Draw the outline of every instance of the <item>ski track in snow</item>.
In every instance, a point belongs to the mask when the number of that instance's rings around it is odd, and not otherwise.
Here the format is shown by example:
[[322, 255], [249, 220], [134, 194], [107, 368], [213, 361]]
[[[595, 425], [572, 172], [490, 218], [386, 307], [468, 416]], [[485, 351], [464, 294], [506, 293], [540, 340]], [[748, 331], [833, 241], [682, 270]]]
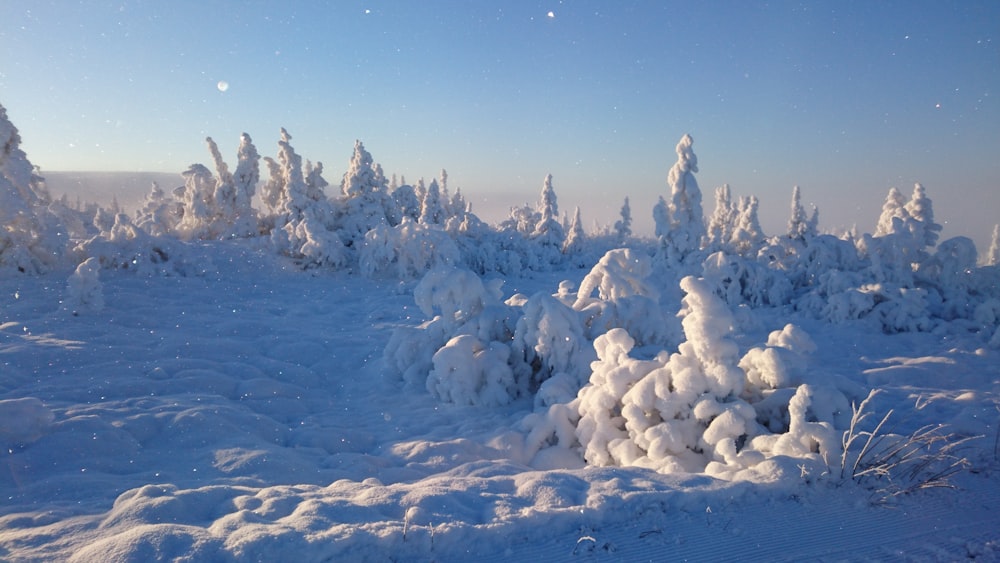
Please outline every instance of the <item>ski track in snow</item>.
[[[962, 476], [958, 492], [933, 490], [900, 499], [890, 507], [871, 506], [868, 491], [851, 483], [726, 483], [698, 475], [659, 475], [631, 467], [534, 471], [520, 455], [514, 426], [529, 404], [487, 410], [438, 404], [425, 391], [383, 379], [380, 356], [393, 326], [422, 322], [410, 284], [372, 281], [341, 273], [282, 270], [282, 261], [248, 250], [229, 250], [212, 258], [218, 270], [199, 277], [147, 277], [103, 270], [105, 309], [76, 315], [59, 307], [68, 273], [0, 280], [0, 400], [35, 398], [42, 403], [0, 403], [0, 419], [11, 425], [0, 461], [0, 559], [136, 561], [190, 557], [195, 560], [568, 560], [579, 561], [700, 560], [833, 561], [867, 559], [943, 560], [1000, 558], [1000, 498], [995, 459], [988, 451], [975, 460], [980, 472]], [[907, 425], [949, 420], [985, 434], [992, 448], [1000, 374], [995, 350], [979, 356], [927, 334], [878, 337], [806, 321], [802, 324], [821, 346], [814, 368], [886, 390], [876, 406], [910, 411], [916, 399], [925, 405]], [[583, 272], [510, 282], [504, 292], [555, 291], [557, 281]], [[763, 314], [746, 332], [755, 336], [779, 327]], [[17, 428], [3, 410], [40, 417]]]

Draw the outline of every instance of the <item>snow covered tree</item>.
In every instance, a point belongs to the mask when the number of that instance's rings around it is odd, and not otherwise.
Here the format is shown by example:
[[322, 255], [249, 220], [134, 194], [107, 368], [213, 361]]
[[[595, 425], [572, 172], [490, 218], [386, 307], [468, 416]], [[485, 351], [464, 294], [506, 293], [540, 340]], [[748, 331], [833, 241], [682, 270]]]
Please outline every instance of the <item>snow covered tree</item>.
[[283, 189], [284, 191], [284, 180], [281, 166], [277, 161], [270, 157], [265, 156], [263, 159], [268, 169], [268, 179], [261, 187], [260, 197], [263, 205], [267, 222], [273, 223], [275, 216], [279, 214]]
[[391, 194], [394, 204], [395, 214], [390, 219], [391, 224], [396, 225], [400, 224], [407, 217], [415, 221], [420, 217], [421, 202], [417, 195], [414, 187], [407, 184], [403, 184], [394, 189]]
[[177, 234], [184, 239], [219, 239], [254, 236], [258, 233], [256, 213], [252, 207], [251, 200], [259, 177], [258, 156], [249, 136], [243, 133], [239, 154], [238, 178], [231, 173], [214, 140], [210, 137], [205, 139], [216, 170], [215, 176], [202, 164], [194, 164], [181, 175], [186, 179], [181, 202], [183, 211], [181, 219], [176, 225]]
[[0, 269], [7, 268], [27, 273], [41, 273], [53, 268], [65, 253], [67, 237], [58, 217], [48, 211], [47, 206], [52, 202], [43, 180], [20, 147], [21, 138], [15, 126], [9, 121], [5, 108], [0, 104]]
[[892, 187], [887, 195], [873, 236], [878, 237], [883, 236], [897, 232], [897, 226], [894, 220], [905, 221], [909, 216], [906, 207], [906, 198], [897, 188]]
[[668, 204], [662, 196], [660, 196], [657, 203], [654, 205], [652, 213], [654, 221], [654, 236], [662, 242], [669, 235], [670, 229], [670, 225]]
[[152, 182], [151, 191], [146, 196], [141, 207], [136, 213], [134, 225], [154, 237], [163, 236], [174, 231], [183, 214], [183, 206], [178, 200], [163, 191], [156, 182]]
[[916, 183], [910, 201], [904, 206], [908, 216], [907, 223], [913, 236], [926, 247], [933, 247], [937, 242], [942, 226], [934, 222], [932, 202], [926, 195], [926, 190], [920, 183]]
[[712, 248], [718, 250], [726, 249], [733, 233], [739, 210], [732, 203], [730, 187], [727, 183], [715, 189], [715, 208], [707, 226], [707, 245]]
[[252, 202], [260, 177], [259, 155], [248, 133], [242, 133], [237, 154], [237, 166], [233, 177], [235, 192], [231, 201], [232, 211], [232, 222], [230, 226], [230, 233], [234, 236], [254, 236], [260, 231], [257, 222], [256, 212], [253, 208]]
[[565, 240], [565, 235], [562, 224], [558, 221], [558, 211], [557, 198], [552, 183], [552, 175], [548, 174], [544, 180], [538, 207], [538, 212], [540, 219], [531, 235], [531, 239], [541, 246], [541, 258], [544, 263], [553, 264], [559, 262], [561, 255], [561, 250]]
[[271, 241], [279, 251], [297, 260], [305, 267], [322, 265], [341, 266], [346, 260], [344, 244], [332, 227], [334, 213], [332, 206], [324, 194], [311, 190], [304, 176], [302, 160], [290, 144], [291, 136], [282, 127], [277, 158], [279, 178], [274, 185], [281, 185], [278, 211], [271, 234]]
[[766, 238], [760, 225], [758, 215], [759, 201], [756, 196], [741, 197], [736, 212], [737, 216], [735, 225], [732, 231], [729, 245], [733, 252], [743, 256], [754, 255], [764, 242]]
[[396, 215], [395, 204], [387, 190], [388, 181], [361, 141], [357, 139], [352, 157], [341, 184], [341, 191], [344, 198], [343, 214], [339, 220], [346, 244], [351, 245], [363, 241], [365, 235], [369, 230], [389, 224], [392, 216]]
[[617, 221], [614, 226], [615, 234], [619, 243], [623, 242], [632, 236], [632, 231], [631, 227], [632, 221], [630, 206], [628, 197], [626, 197], [620, 212], [621, 219]]
[[443, 225], [446, 219], [446, 214], [442, 199], [439, 185], [436, 179], [432, 179], [430, 183], [424, 191], [424, 195], [421, 204], [421, 210], [419, 222], [423, 224], [434, 225]]
[[181, 219], [176, 228], [179, 236], [185, 240], [214, 238], [213, 223], [215, 216], [214, 196], [216, 184], [216, 180], [209, 169], [201, 164], [193, 164], [181, 174], [184, 179], [184, 187], [182, 203], [183, 211]]
[[991, 266], [1000, 265], [1000, 223], [994, 226], [992, 234], [991, 243], [985, 260], [985, 264]]
[[526, 204], [520, 206], [512, 207], [509, 216], [500, 225], [500, 230], [510, 231], [514, 231], [526, 237], [534, 233], [536, 226], [541, 219], [540, 215], [534, 208]]
[[583, 249], [585, 236], [581, 221], [581, 214], [580, 209], [577, 205], [562, 251], [565, 255], [575, 255], [580, 253]]
[[[808, 217], [802, 204], [799, 186], [794, 186], [793, 190], [791, 206], [791, 215], [788, 224], [788, 237], [794, 240], [805, 241], [816, 236], [814, 220]], [[814, 211], [813, 218], [818, 217]]]
[[[701, 193], [694, 175], [698, 171], [697, 158], [692, 149], [692, 138], [687, 134], [682, 137], [676, 148], [678, 159], [668, 173], [668, 184], [671, 189], [671, 197], [667, 205], [665, 217], [659, 217], [654, 212], [654, 218], [657, 222], [657, 231], [667, 233], [660, 243], [665, 246], [668, 260], [678, 261], [691, 252], [699, 249], [706, 232], [701, 201]], [[667, 225], [659, 224], [665, 220]]]

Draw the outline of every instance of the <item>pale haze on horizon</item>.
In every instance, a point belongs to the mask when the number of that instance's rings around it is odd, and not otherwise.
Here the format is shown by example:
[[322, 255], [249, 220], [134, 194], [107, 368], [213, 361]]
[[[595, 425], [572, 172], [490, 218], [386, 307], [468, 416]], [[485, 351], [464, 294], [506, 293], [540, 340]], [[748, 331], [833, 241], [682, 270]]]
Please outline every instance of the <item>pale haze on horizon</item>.
[[211, 135], [232, 165], [241, 132], [249, 132], [261, 154], [274, 156], [280, 127], [286, 128], [299, 155], [325, 164], [325, 177], [336, 187], [359, 138], [388, 174], [429, 179], [448, 169], [450, 189], [460, 188], [478, 214], [495, 221], [515, 204], [535, 201], [546, 173], [552, 173], [561, 212], [579, 206], [585, 223], [612, 224], [626, 195], [640, 234], [652, 232], [651, 210], [658, 197], [670, 195], [665, 180], [681, 135], [691, 134], [701, 170], [697, 176], [707, 214], [712, 210], [714, 188], [728, 182], [735, 196], [755, 195], [761, 200], [761, 220], [768, 235], [784, 232], [793, 185], [800, 185], [804, 202], [820, 208], [820, 229], [872, 231], [890, 186], [909, 194], [917, 181], [926, 187], [945, 237], [971, 236], [982, 253], [1000, 216], [1000, 2], [708, 2], [704, 3], [553, 1], [497, 3], [454, 1], [250, 2], [0, 1], [0, 102], [22, 135], [24, 152], [43, 171], [181, 172], [194, 162], [211, 163], [203, 139]]

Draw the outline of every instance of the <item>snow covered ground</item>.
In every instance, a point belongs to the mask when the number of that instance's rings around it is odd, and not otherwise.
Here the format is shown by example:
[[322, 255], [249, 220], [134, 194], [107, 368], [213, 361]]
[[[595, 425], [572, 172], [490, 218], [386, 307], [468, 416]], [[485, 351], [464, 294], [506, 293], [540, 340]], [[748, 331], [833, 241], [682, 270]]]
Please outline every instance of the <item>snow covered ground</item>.
[[[806, 464], [792, 477], [727, 481], [699, 473], [666, 474], [636, 467], [599, 467], [564, 459], [558, 468], [533, 466], [522, 421], [534, 408], [527, 398], [499, 407], [448, 405], [386, 374], [383, 353], [394, 328], [428, 321], [413, 299], [414, 282], [378, 281], [331, 270], [301, 271], [288, 260], [237, 242], [191, 243], [188, 257], [203, 270], [186, 276], [148, 276], [125, 270], [100, 270], [102, 306], [87, 310], [66, 304], [70, 271], [0, 278], [0, 496], [0, 559], [16, 561], [549, 560], [924, 560], [1000, 560], [1000, 466], [996, 444], [1000, 397], [1000, 353], [972, 337], [919, 332], [888, 335], [859, 324], [831, 324], [774, 309], [755, 310], [734, 335], [742, 353], [793, 319], [818, 345], [805, 369], [842, 378], [859, 389], [881, 388], [872, 405], [879, 416], [892, 407], [900, 433], [936, 422], [963, 434], [982, 436], [962, 451], [972, 465], [952, 478], [958, 489], [930, 489], [886, 499], [877, 486], [812, 471]], [[506, 280], [503, 295], [556, 292], [562, 278], [579, 284], [587, 269], [571, 269]]]

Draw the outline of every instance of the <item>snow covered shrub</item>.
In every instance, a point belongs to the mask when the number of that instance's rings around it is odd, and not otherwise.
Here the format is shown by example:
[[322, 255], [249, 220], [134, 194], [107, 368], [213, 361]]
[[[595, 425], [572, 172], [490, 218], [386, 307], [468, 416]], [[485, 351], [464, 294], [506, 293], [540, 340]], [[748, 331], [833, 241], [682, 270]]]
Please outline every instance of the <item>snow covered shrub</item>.
[[970, 298], [971, 291], [975, 285], [975, 276], [978, 254], [974, 243], [970, 238], [960, 236], [946, 240], [939, 244], [934, 254], [920, 265], [917, 279], [935, 288], [939, 292], [942, 301], [938, 315], [947, 320], [958, 318], [969, 318], [975, 305], [974, 300]]
[[104, 304], [103, 287], [99, 279], [100, 263], [97, 258], [91, 257], [79, 264], [73, 274], [69, 277], [63, 304], [64, 309], [71, 311], [74, 315], [80, 312], [97, 312], [103, 309]]
[[581, 282], [573, 308], [583, 314], [583, 321], [587, 337], [591, 340], [615, 327], [624, 328], [642, 345], [652, 344], [665, 345], [675, 335], [675, 329], [668, 320], [659, 303], [659, 292], [651, 282], [652, 263], [649, 257], [630, 248], [609, 250]]
[[468, 270], [445, 266], [432, 270], [425, 275], [413, 290], [416, 303], [425, 315], [430, 316], [436, 315], [441, 317], [446, 328], [453, 328], [459, 326], [479, 314], [490, 304], [498, 302], [502, 296], [498, 284], [484, 284], [479, 276]]
[[746, 374], [747, 385], [744, 396], [760, 395], [764, 391], [796, 386], [801, 383], [801, 374], [806, 364], [806, 356], [816, 350], [816, 345], [808, 335], [796, 325], [788, 324], [782, 330], [771, 332], [765, 347], [754, 347], [744, 354], [738, 365]]
[[533, 394], [537, 392], [535, 404], [546, 405], [570, 401], [586, 380], [589, 364], [594, 357], [592, 344], [586, 339], [578, 313], [553, 296], [543, 293], [536, 293], [523, 304], [523, 314], [517, 321], [516, 328], [511, 345], [517, 361], [514, 365], [521, 394]]
[[166, 193], [154, 182], [144, 200], [142, 206], [137, 212], [133, 221], [136, 226], [152, 236], [157, 237], [163, 236], [174, 232], [184, 213], [183, 204], [170, 195]]
[[412, 279], [422, 276], [434, 267], [455, 265], [461, 260], [459, 250], [447, 233], [436, 228], [414, 221], [408, 217], [404, 217], [402, 223], [396, 226], [382, 225], [367, 231], [359, 251], [359, 264], [362, 273], [368, 276], [393, 275], [402, 280]]
[[[530, 381], [516, 376], [511, 346], [517, 315], [517, 308], [501, 302], [501, 279], [486, 285], [473, 272], [450, 267], [438, 267], [427, 273], [414, 290], [415, 302], [427, 316], [435, 315], [433, 319], [416, 328], [404, 327], [395, 331], [385, 351], [386, 365], [409, 385], [424, 385], [434, 397], [446, 402], [495, 406], [507, 403], [527, 393]], [[525, 369], [517, 369], [517, 373], [525, 373]]]
[[927, 290], [920, 288], [896, 288], [886, 291], [880, 286], [868, 286], [879, 290], [873, 312], [885, 333], [929, 331], [936, 325], [931, 318], [928, 308]]
[[[622, 328], [613, 328], [593, 341], [598, 359], [592, 363], [589, 381], [571, 401], [540, 406], [523, 420], [529, 457], [540, 459], [560, 457], [547, 451], [577, 449], [587, 463], [598, 465], [636, 465], [662, 472], [704, 472], [727, 479], [749, 478], [763, 461], [775, 458], [796, 459], [818, 473], [826, 470], [840, 454], [838, 427], [843, 427], [848, 406], [846, 396], [833, 386], [811, 382], [807, 376], [806, 358], [816, 347], [807, 334], [792, 324], [770, 334], [766, 346], [752, 349], [740, 359], [738, 347], [731, 336], [734, 316], [705, 280], [689, 276], [682, 280], [684, 340], [673, 355], [664, 350], [645, 360], [635, 349], [636, 341]], [[576, 429], [568, 437], [567, 428]]]
[[353, 154], [341, 183], [342, 205], [339, 210], [337, 221], [342, 238], [349, 247], [363, 242], [367, 233], [373, 229], [398, 224], [402, 219], [395, 200], [388, 190], [388, 183], [379, 165], [375, 163], [372, 156], [365, 148], [361, 140], [356, 140]]
[[[646, 429], [626, 427], [629, 406], [623, 404], [625, 393], [648, 374], [665, 363], [661, 357], [659, 362], [632, 358], [629, 354], [636, 343], [623, 328], [615, 328], [596, 338], [594, 345], [598, 359], [591, 364], [592, 373], [588, 385], [581, 389], [573, 406], [577, 412], [576, 437], [582, 447], [584, 459], [589, 463], [602, 466], [613, 465], [633, 465], [642, 455], [639, 445], [635, 444], [629, 432], [637, 433]], [[675, 440], [673, 451], [682, 454], [684, 439]], [[640, 441], [645, 442], [643, 433], [638, 435]], [[646, 415], [641, 409], [636, 414]], [[635, 393], [634, 398], [644, 398]], [[665, 444], [659, 450], [667, 449]]]
[[758, 452], [767, 458], [782, 456], [796, 459], [810, 473], [825, 472], [836, 465], [842, 451], [839, 433], [833, 419], [839, 410], [832, 406], [847, 402], [841, 393], [833, 389], [804, 384], [797, 387], [787, 406], [788, 419], [789, 421], [787, 431], [780, 433], [769, 433], [756, 436], [749, 441], [749, 449]]
[[496, 406], [524, 397], [534, 396], [537, 404], [547, 405], [571, 400], [588, 374], [587, 367], [593, 356], [592, 346], [585, 336], [578, 313], [567, 304], [550, 295], [539, 293], [529, 298], [515, 296], [501, 303], [500, 279], [485, 285], [472, 271], [450, 267], [437, 267], [427, 273], [414, 290], [415, 301], [425, 314], [435, 318], [416, 328], [403, 327], [395, 331], [385, 351], [386, 363], [390, 370], [411, 385], [423, 383], [434, 397], [447, 402]]
[[617, 464], [650, 467], [662, 472], [703, 472], [712, 464], [747, 466], [760, 461], [757, 454], [740, 450], [740, 445], [756, 433], [756, 414], [752, 406], [740, 397], [745, 385], [745, 373], [737, 366], [738, 348], [729, 336], [734, 319], [726, 306], [703, 280], [687, 277], [680, 282], [685, 293], [682, 325], [687, 340], [680, 345], [678, 352], [669, 356], [664, 352], [648, 362], [628, 356], [635, 342], [622, 330], [612, 330], [595, 341], [599, 361], [594, 363], [590, 383], [580, 391], [576, 402], [580, 418], [577, 428], [577, 436], [588, 462], [601, 465]]
[[710, 255], [702, 264], [702, 275], [713, 287], [714, 292], [731, 305], [747, 304], [753, 307], [768, 306], [779, 306], [789, 302], [792, 292], [792, 286], [784, 272], [771, 270], [753, 259], [747, 259], [737, 256], [730, 256], [720, 250]]
[[126, 214], [118, 214], [111, 229], [80, 243], [74, 248], [73, 253], [82, 262], [92, 257], [96, 258], [102, 268], [132, 270], [142, 274], [179, 275], [200, 274], [215, 268], [212, 264], [203, 260], [189, 260], [183, 251], [184, 244], [168, 237], [153, 237], [135, 226]]
[[508, 363], [511, 348], [499, 342], [484, 343], [473, 335], [463, 334], [451, 339], [432, 356], [433, 368], [428, 375], [426, 385], [431, 394], [441, 400], [460, 405], [500, 406], [509, 403], [514, 397], [518, 396], [514, 374]]
[[41, 273], [51, 270], [64, 258], [67, 244], [66, 230], [57, 216], [48, 210], [51, 199], [42, 178], [36, 174], [34, 167], [20, 148], [20, 136], [18, 131], [8, 119], [5, 108], [0, 104], [0, 270], [7, 269], [25, 273]]

